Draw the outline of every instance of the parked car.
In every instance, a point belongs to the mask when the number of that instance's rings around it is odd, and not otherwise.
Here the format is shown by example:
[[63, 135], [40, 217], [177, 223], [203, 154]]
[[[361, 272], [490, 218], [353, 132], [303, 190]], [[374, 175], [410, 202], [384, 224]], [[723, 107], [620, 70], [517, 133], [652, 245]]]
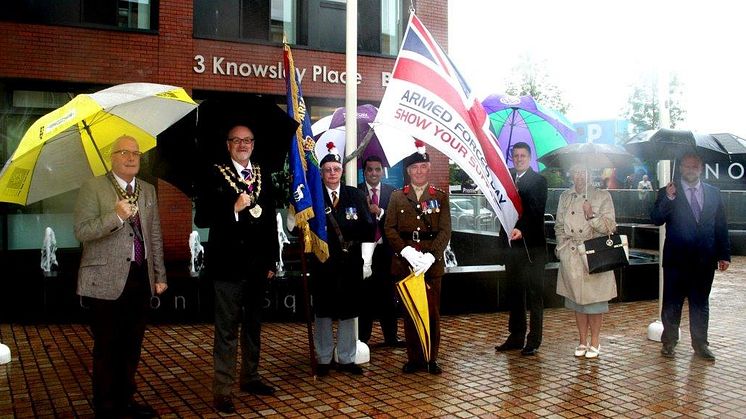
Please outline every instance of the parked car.
[[480, 207], [477, 215], [475, 218], [475, 205], [478, 201], [474, 198], [468, 197], [452, 196], [450, 199], [450, 210], [453, 224], [455, 228], [462, 228], [484, 230], [482, 229], [492, 230], [494, 225], [494, 213], [489, 209], [484, 207]]

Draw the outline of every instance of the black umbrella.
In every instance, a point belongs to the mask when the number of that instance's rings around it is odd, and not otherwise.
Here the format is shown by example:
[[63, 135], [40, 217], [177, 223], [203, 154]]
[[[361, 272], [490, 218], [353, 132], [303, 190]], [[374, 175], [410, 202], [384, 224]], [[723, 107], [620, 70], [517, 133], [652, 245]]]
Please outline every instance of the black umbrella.
[[289, 115], [268, 98], [249, 94], [227, 94], [201, 102], [196, 114], [189, 116], [158, 138], [159, 144], [152, 159], [152, 173], [175, 186], [189, 196], [195, 196], [197, 187], [205, 172], [212, 164], [226, 161], [229, 157], [226, 145], [226, 135], [233, 126], [241, 124], [249, 127], [254, 134], [255, 142], [254, 151], [251, 158], [252, 162], [261, 166], [264, 173], [275, 173], [283, 170], [293, 135], [298, 125]]
[[715, 137], [709, 134], [702, 134], [683, 130], [659, 129], [645, 131], [632, 137], [624, 146], [629, 152], [642, 159], [655, 161], [662, 160], [676, 160], [688, 153], [694, 153], [700, 156], [704, 161], [729, 161], [729, 153]]
[[588, 168], [612, 168], [629, 166], [633, 165], [634, 157], [622, 148], [614, 145], [598, 143], [572, 143], [554, 150], [540, 157], [538, 161], [549, 167], [561, 167], [568, 168], [574, 164], [578, 163]]
[[711, 134], [719, 144], [725, 149], [729, 156], [730, 160], [739, 160], [746, 157], [746, 140], [733, 134], [726, 133]]

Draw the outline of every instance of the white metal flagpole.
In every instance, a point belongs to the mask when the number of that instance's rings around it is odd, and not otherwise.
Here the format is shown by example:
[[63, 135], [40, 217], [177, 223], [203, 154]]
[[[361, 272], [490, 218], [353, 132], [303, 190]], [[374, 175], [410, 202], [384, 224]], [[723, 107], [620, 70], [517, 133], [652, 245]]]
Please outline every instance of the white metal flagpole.
[[[357, 0], [347, 0], [346, 5], [346, 52], [345, 129], [345, 150], [350, 153], [357, 149], [357, 40], [358, 36], [357, 25]], [[351, 158], [345, 166], [345, 185], [357, 187], [357, 158]], [[355, 362], [357, 364], [367, 363], [370, 359], [370, 352], [367, 344], [357, 340]], [[355, 336], [358, 337], [358, 318], [355, 318]]]
[[[666, 224], [659, 226], [659, 261], [658, 265], [659, 285], [658, 319], [648, 325], [647, 336], [649, 340], [660, 342], [663, 330], [663, 325], [661, 321], [664, 286], [664, 279], [662, 263], [663, 261], [663, 249], [666, 232]], [[671, 123], [668, 102], [669, 75], [665, 66], [661, 64], [658, 69], [658, 79], [657, 87], [659, 118], [659, 128], [670, 128]], [[671, 181], [671, 162], [667, 160], [657, 162], [657, 175], [659, 182], [659, 186], [663, 187]]]

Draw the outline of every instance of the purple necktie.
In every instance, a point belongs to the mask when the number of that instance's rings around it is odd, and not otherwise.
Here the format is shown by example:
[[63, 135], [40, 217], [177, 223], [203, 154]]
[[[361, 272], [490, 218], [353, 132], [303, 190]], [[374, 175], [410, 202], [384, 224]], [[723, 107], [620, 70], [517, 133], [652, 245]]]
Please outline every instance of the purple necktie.
[[244, 180], [248, 180], [252, 175], [252, 170], [250, 169], [243, 169], [241, 172], [244, 178]]
[[690, 203], [692, 210], [694, 216], [696, 221], [699, 222], [702, 210], [697, 198], [696, 192], [696, 188], [691, 187], [689, 188], [690, 194]]
[[[371, 199], [372, 203], [378, 206], [379, 204], [379, 198], [377, 193], [377, 189], [378, 188], [374, 187], [370, 189], [372, 193]], [[378, 223], [376, 222], [375, 238], [375, 242], [378, 242], [382, 235], [381, 234], [380, 227]]]
[[[142, 265], [145, 258], [145, 252], [142, 231], [139, 211], [130, 219], [130, 223], [133, 228], [135, 234], [134, 243], [134, 260], [138, 265]], [[131, 184], [127, 184], [126, 191], [129, 196], [131, 196], [133, 192]]]

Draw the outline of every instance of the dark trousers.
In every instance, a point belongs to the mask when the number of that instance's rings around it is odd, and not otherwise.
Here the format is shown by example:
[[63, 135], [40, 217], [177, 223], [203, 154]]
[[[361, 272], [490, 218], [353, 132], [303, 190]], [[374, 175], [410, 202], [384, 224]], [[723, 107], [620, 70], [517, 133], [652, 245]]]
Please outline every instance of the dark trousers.
[[359, 318], [358, 336], [361, 341], [367, 343], [371, 337], [374, 319], [380, 319], [380, 324], [385, 342], [394, 342], [398, 339], [397, 332], [398, 307], [394, 280], [390, 273], [391, 261], [392, 254], [383, 250], [382, 245], [378, 245], [373, 256], [373, 275], [369, 278], [362, 281], [362, 309]]
[[[506, 262], [507, 294], [509, 313], [509, 340], [514, 340], [524, 344], [528, 347], [538, 348], [542, 342], [543, 319], [543, 299], [546, 256], [545, 248], [531, 248], [529, 257], [522, 241], [513, 242], [513, 247], [509, 249]], [[526, 314], [528, 308], [530, 316], [530, 326], [528, 336], [526, 336], [527, 327]]]
[[[434, 278], [426, 278], [426, 290], [430, 320], [430, 336], [431, 340], [430, 351], [430, 361], [436, 361], [438, 357], [440, 338], [440, 307], [441, 285], [441, 276]], [[405, 335], [408, 361], [418, 363], [424, 363], [425, 361], [418, 333], [411, 318], [407, 312], [404, 324]]]
[[241, 353], [240, 384], [245, 384], [259, 380], [258, 368], [260, 351], [261, 317], [264, 300], [266, 278], [256, 274], [253, 278], [237, 282], [214, 280], [215, 298], [215, 312], [214, 361], [214, 373], [213, 394], [218, 395], [227, 395], [231, 393], [232, 387], [236, 379], [236, 372], [237, 352], [240, 338]]
[[141, 268], [132, 263], [122, 295], [116, 300], [105, 300], [93, 298], [87, 298], [91, 316], [91, 329], [94, 341], [93, 352], [93, 382], [94, 405], [97, 412], [120, 408], [130, 401], [136, 390], [135, 376], [140, 357], [146, 322], [146, 314], [151, 294], [146, 261]]
[[688, 298], [690, 328], [692, 347], [698, 347], [710, 345], [707, 338], [709, 318], [709, 298], [714, 276], [714, 269], [708, 264], [683, 267], [664, 267], [664, 288], [662, 310], [662, 321], [664, 328], [661, 339], [663, 344], [675, 344], [678, 340], [678, 334], [684, 299]]

